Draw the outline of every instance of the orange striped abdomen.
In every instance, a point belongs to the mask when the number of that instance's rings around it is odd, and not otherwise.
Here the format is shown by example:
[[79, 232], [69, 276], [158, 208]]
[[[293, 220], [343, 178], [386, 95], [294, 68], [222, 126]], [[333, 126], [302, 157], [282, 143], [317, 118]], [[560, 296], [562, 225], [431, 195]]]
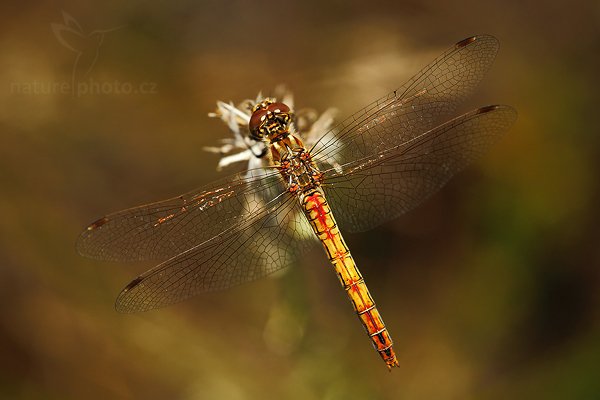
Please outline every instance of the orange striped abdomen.
[[316, 234], [322, 243], [327, 254], [338, 275], [340, 281], [353, 305], [356, 312], [373, 342], [375, 348], [379, 353], [389, 368], [398, 364], [392, 345], [392, 340], [361, 275], [345, 242], [340, 233], [332, 213], [321, 189], [315, 189], [304, 195], [301, 201], [302, 208]]

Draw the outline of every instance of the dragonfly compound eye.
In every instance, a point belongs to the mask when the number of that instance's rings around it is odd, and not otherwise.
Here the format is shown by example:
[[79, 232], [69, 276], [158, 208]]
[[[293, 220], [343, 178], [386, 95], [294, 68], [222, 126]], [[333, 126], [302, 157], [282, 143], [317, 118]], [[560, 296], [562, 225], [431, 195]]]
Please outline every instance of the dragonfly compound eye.
[[289, 107], [286, 104], [278, 102], [276, 102], [267, 106], [266, 109], [274, 114], [285, 113], [289, 113], [290, 111]]
[[283, 103], [276, 102], [272, 103], [265, 102], [256, 107], [249, 121], [249, 128], [251, 137], [258, 140], [265, 138], [265, 136], [272, 134], [279, 134], [283, 131], [287, 131], [288, 125], [291, 119], [291, 112], [289, 107]]
[[263, 124], [267, 121], [267, 115], [268, 111], [263, 108], [254, 111], [251, 117], [249, 122], [249, 126], [250, 134], [253, 138], [258, 140], [263, 138], [264, 134], [261, 129]]

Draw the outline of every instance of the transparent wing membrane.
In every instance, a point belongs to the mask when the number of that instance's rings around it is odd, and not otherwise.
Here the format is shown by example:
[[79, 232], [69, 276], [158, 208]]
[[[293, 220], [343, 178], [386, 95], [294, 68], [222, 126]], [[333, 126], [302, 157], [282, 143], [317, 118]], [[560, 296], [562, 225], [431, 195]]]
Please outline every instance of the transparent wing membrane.
[[166, 200], [136, 207], [108, 215], [91, 224], [80, 236], [77, 243], [77, 248], [80, 254], [93, 258], [113, 261], [164, 260], [172, 257], [197, 245], [242, 222], [262, 209], [269, 201], [273, 202], [285, 189], [276, 170], [265, 170], [260, 169], [234, 175], [183, 195]]
[[306, 240], [311, 229], [301, 212], [295, 198], [286, 195], [285, 201], [271, 208], [264, 208], [255, 215], [215, 237], [168, 260], [133, 280], [121, 293], [117, 298], [116, 309], [122, 312], [139, 312], [157, 308], [181, 301], [201, 292], [223, 289], [264, 277], [295, 262], [297, 258], [315, 240]]
[[[340, 210], [335, 215], [342, 230], [357, 231], [364, 231], [372, 228], [414, 208], [444, 185], [451, 177], [485, 152], [516, 120], [516, 111], [509, 106], [490, 106], [475, 110], [447, 122], [413, 139], [373, 156], [367, 157], [342, 165], [341, 170], [333, 168], [325, 172], [325, 191], [333, 210]], [[389, 126], [393, 126], [392, 118]]]
[[318, 141], [311, 152], [314, 158], [324, 164], [334, 161], [339, 164], [347, 163], [385, 150], [405, 142], [430, 130], [455, 112], [457, 105], [467, 97], [480, 82], [494, 61], [499, 45], [496, 38], [486, 35], [482, 35], [463, 40], [449, 49], [427, 66], [400, 88], [379, 99], [346, 119]]

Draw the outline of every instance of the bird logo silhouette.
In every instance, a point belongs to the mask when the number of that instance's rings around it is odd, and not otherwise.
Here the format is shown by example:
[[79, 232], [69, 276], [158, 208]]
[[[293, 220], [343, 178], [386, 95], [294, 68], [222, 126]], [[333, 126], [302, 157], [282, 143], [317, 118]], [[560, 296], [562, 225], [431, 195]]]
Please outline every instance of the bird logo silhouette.
[[122, 28], [122, 26], [108, 29], [96, 30], [86, 33], [78, 22], [70, 15], [64, 11], [62, 11], [64, 23], [52, 23], [51, 26], [53, 32], [59, 43], [76, 54], [72, 70], [72, 86], [74, 89], [75, 83], [87, 78], [97, 62], [101, 46], [107, 33], [115, 31]]

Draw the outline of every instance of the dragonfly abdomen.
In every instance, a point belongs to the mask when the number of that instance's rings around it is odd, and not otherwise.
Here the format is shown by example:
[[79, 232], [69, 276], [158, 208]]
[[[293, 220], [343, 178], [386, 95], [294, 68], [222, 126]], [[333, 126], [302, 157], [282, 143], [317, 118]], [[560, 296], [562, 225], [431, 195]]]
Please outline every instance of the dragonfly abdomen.
[[399, 366], [393, 348], [393, 342], [372, 297], [358, 268], [340, 232], [323, 192], [320, 188], [316, 188], [302, 196], [301, 201], [302, 208], [313, 230], [322, 243], [330, 261], [334, 267], [339, 279], [367, 333], [371, 339], [375, 348], [389, 367]]

